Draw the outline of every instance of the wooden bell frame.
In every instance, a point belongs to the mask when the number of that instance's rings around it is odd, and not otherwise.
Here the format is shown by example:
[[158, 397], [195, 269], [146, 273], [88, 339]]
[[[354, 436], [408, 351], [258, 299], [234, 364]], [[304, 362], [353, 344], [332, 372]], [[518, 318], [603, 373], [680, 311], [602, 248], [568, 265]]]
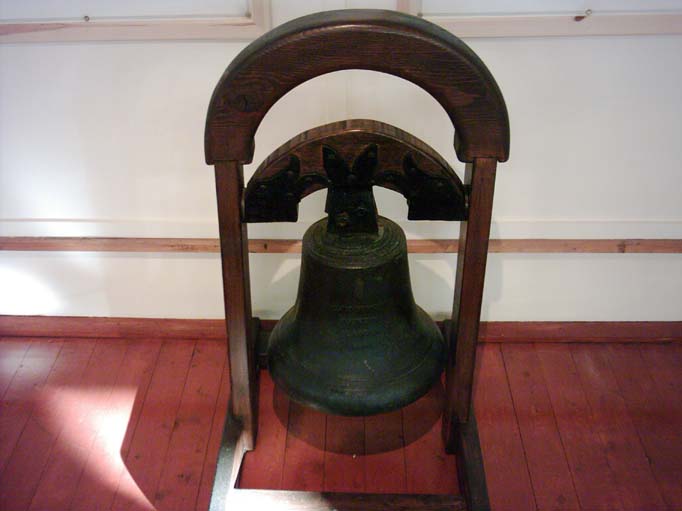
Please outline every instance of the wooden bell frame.
[[[452, 34], [419, 18], [389, 11], [346, 10], [313, 14], [282, 25], [254, 41], [232, 61], [215, 88], [207, 114], [205, 137], [206, 162], [215, 166], [231, 391], [210, 509], [215, 511], [262, 505], [270, 509], [489, 509], [488, 499], [472, 400], [472, 386], [492, 210], [496, 165], [509, 157], [509, 123], [504, 99], [492, 75], [474, 52]], [[447, 112], [455, 127], [455, 148], [458, 158], [467, 164], [462, 186], [466, 194], [466, 217], [461, 223], [452, 319], [445, 324], [450, 356], [446, 368], [446, 396], [442, 428], [445, 451], [456, 454], [462, 496], [344, 494], [234, 489], [244, 454], [255, 447], [257, 428], [257, 352], [258, 320], [252, 317], [249, 283], [248, 238], [243, 205], [244, 192], [243, 165], [252, 162], [255, 132], [270, 107], [288, 91], [315, 76], [346, 69], [367, 69], [402, 77], [429, 92]]]

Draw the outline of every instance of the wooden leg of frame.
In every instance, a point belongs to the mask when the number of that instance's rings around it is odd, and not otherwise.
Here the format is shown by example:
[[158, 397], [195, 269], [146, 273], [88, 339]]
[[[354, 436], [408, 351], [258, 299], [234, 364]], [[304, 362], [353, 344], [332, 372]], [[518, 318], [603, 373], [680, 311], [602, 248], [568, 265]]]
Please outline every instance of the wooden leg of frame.
[[484, 468], [477, 427], [474, 411], [472, 410], [466, 423], [452, 423], [452, 427], [457, 431], [452, 433], [457, 437], [457, 463], [458, 477], [461, 494], [465, 497], [469, 511], [490, 511], [490, 506]]
[[231, 385], [229, 414], [242, 423], [245, 447], [248, 450], [253, 449], [257, 430], [257, 422], [255, 349], [252, 328], [248, 257], [248, 239], [246, 224], [242, 222], [241, 208], [243, 188], [243, 170], [240, 162], [219, 162], [215, 168], [216, 189], [217, 193], [224, 295]]
[[468, 220], [461, 223], [452, 322], [448, 341], [450, 349], [448, 363], [446, 369], [446, 403], [443, 420], [443, 435], [447, 452], [455, 452], [457, 441], [455, 424], [467, 422], [471, 405], [471, 395], [487, 256], [495, 179], [496, 159], [480, 158], [467, 165], [464, 182], [470, 186]]

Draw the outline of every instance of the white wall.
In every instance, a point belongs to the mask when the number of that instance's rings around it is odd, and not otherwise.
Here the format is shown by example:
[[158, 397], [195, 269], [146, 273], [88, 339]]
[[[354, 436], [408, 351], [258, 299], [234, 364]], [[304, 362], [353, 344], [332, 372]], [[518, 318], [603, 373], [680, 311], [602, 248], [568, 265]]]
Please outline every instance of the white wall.
[[[203, 130], [205, 111], [214, 85], [229, 62], [247, 44], [219, 42], [87, 43], [0, 44], [0, 235], [216, 237], [217, 227], [212, 170], [203, 163]], [[682, 95], [682, 35], [474, 39], [467, 41], [488, 65], [503, 91], [510, 112], [512, 139], [510, 162], [499, 165], [492, 237], [521, 238], [682, 238], [682, 143]], [[209, 318], [223, 316], [219, 255], [0, 252], [0, 314], [43, 314]], [[483, 317], [489, 320], [682, 320], [682, 255], [492, 254], [489, 259]], [[429, 142], [461, 171], [452, 148], [452, 126], [436, 101], [408, 82], [376, 73], [351, 71], [322, 76], [297, 88], [276, 104], [259, 128], [255, 161], [247, 174], [278, 145], [307, 128], [350, 117], [368, 117], [394, 124]], [[278, 317], [293, 300], [297, 279], [298, 257], [287, 255], [251, 255], [254, 309], [264, 317]], [[451, 307], [454, 256], [411, 255], [411, 268], [416, 297], [430, 312], [443, 317]], [[406, 206], [398, 195], [377, 190], [380, 212], [399, 221], [412, 238], [457, 237], [456, 224], [405, 222]], [[252, 237], [295, 237], [323, 213], [321, 193], [302, 202], [300, 223], [250, 226]], [[293, 2], [274, 1], [274, 24], [312, 11], [361, 3], [337, 1]], [[366, 6], [391, 7], [387, 2], [361, 2]]]

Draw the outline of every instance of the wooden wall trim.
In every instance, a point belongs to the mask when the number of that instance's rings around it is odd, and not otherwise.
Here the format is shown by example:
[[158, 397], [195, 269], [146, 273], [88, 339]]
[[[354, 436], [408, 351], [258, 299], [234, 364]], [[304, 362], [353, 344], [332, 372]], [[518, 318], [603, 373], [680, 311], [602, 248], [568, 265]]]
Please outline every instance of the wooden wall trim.
[[27, 43], [103, 41], [154, 40], [253, 40], [271, 29], [270, 0], [251, 0], [249, 4], [249, 11], [246, 16], [195, 18], [189, 17], [167, 18], [149, 18], [99, 19], [92, 17], [76, 20], [45, 21], [41, 20], [28, 20], [0, 22], [0, 43]]
[[[0, 237], [0, 250], [9, 251], [81, 251], [104, 252], [151, 252], [198, 253], [219, 253], [219, 240], [212, 238], [144, 238], [122, 237]], [[489, 252], [494, 253], [654, 253], [660, 254], [673, 253], [682, 253], [682, 239], [490, 239]], [[252, 253], [301, 253], [301, 241], [289, 239], [250, 239], [248, 250]], [[408, 252], [421, 254], [458, 253], [458, 240], [450, 239], [426, 239], [424, 240], [408, 240]]]
[[[225, 320], [213, 319], [118, 318], [104, 317], [28, 316], [0, 315], [0, 338], [21, 337], [153, 339], [203, 339], [221, 341], [226, 341]], [[634, 343], [667, 342], [682, 342], [682, 321], [660, 321], [560, 322], [535, 321], [525, 322], [494, 321], [481, 323], [478, 341], [492, 343], [544, 342]], [[274, 326], [276, 320], [263, 320], [263, 328], [267, 330]]]
[[462, 38], [488, 37], [587, 36], [623, 35], [682, 34], [682, 13], [678, 11], [629, 11], [623, 12], [577, 11], [573, 13], [547, 14], [458, 15], [441, 14], [437, 15], [422, 15], [421, 0], [397, 0], [397, 10], [422, 17], [441, 26]]

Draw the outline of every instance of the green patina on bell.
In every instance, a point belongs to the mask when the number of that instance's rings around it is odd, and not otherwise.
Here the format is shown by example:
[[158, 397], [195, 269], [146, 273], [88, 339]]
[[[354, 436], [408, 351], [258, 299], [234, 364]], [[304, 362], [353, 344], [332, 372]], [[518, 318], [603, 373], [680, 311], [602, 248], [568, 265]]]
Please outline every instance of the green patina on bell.
[[436, 324], [414, 301], [410, 281], [405, 234], [398, 225], [383, 217], [378, 217], [369, 179], [374, 146], [370, 146], [349, 170], [332, 149], [325, 147], [325, 166], [331, 182], [326, 207], [328, 217], [316, 223], [304, 234], [301, 273], [296, 303], [281, 319], [271, 333], [268, 352], [268, 366], [274, 381], [296, 401], [329, 413], [341, 415], [369, 415], [390, 411], [406, 405], [425, 394], [441, 374], [445, 361], [445, 342]]

